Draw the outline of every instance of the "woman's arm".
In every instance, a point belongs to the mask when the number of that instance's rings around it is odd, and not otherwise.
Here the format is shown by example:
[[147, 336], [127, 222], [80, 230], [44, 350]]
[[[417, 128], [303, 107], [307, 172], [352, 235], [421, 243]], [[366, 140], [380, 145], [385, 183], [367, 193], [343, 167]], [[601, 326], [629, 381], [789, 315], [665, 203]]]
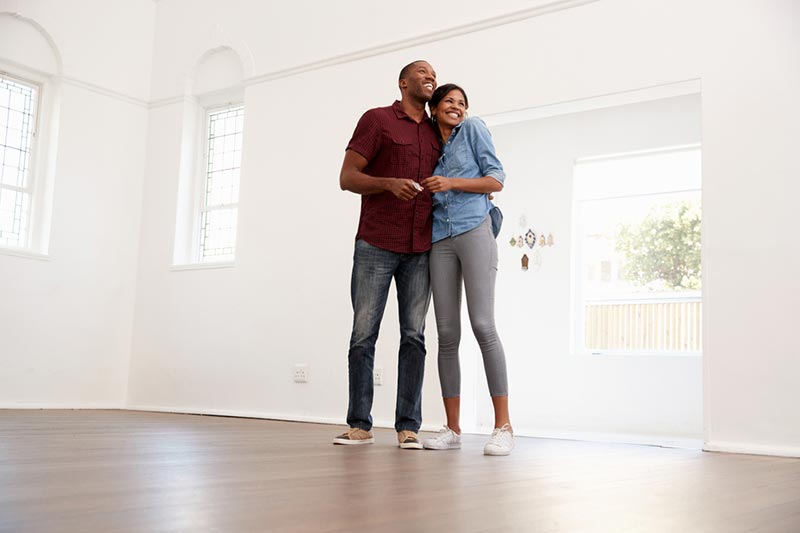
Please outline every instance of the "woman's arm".
[[484, 122], [476, 117], [470, 117], [462, 126], [462, 134], [466, 136], [475, 157], [475, 161], [483, 177], [468, 178], [433, 176], [422, 181], [422, 185], [433, 193], [451, 190], [456, 190], [473, 193], [490, 193], [502, 191], [505, 178], [505, 173], [501, 163], [496, 155], [490, 132]]
[[450, 190], [456, 190], [473, 193], [487, 193], [498, 192], [503, 189], [503, 184], [494, 177], [490, 176], [485, 176], [478, 178], [465, 178], [438, 176], [432, 176], [422, 181], [421, 184], [432, 193], [443, 192]]

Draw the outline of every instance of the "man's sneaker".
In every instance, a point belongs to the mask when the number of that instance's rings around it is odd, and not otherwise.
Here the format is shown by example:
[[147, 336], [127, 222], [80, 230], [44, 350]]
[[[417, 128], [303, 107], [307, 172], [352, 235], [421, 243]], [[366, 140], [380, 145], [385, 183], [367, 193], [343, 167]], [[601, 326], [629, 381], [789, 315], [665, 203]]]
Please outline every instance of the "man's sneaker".
[[461, 436], [457, 434], [447, 426], [444, 426], [439, 432], [437, 436], [432, 438], [426, 439], [423, 444], [425, 449], [438, 450], [456, 449], [461, 448]]
[[399, 447], [405, 449], [422, 449], [423, 447], [422, 443], [420, 442], [416, 432], [408, 430], [404, 430], [397, 433], [398, 439]]
[[358, 428], [350, 428], [349, 430], [333, 439], [333, 444], [351, 445], [370, 444], [375, 442], [371, 432]]
[[512, 430], [509, 424], [505, 424], [500, 428], [495, 428], [489, 440], [484, 448], [484, 455], [499, 456], [509, 455], [514, 447], [514, 440]]

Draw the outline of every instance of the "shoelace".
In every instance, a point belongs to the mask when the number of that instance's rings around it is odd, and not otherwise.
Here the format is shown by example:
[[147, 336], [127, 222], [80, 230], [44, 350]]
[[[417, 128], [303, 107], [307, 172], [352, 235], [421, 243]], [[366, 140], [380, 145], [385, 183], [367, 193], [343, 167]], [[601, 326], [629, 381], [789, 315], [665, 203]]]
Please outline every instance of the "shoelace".
[[437, 441], [447, 441], [451, 439], [450, 433], [452, 432], [449, 427], [445, 425], [439, 430], [439, 434], [436, 438]]
[[507, 423], [500, 428], [495, 428], [492, 433], [490, 439], [490, 443], [499, 444], [503, 441], [509, 441], [513, 435]]
[[355, 435], [357, 432], [361, 431], [360, 428], [350, 428], [346, 433], [347, 437], [352, 439]]

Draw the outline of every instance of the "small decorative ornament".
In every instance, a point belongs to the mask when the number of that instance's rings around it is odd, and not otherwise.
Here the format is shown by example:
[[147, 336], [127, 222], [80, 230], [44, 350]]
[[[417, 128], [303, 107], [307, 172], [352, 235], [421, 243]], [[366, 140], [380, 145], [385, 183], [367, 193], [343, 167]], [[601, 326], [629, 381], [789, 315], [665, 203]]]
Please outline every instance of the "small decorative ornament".
[[523, 247], [524, 243], [525, 243], [524, 239], [520, 234], [517, 238], [517, 247], [519, 248]]
[[530, 266], [531, 270], [536, 271], [540, 271], [542, 264], [542, 255], [539, 249], [534, 249], [531, 255], [530, 262]]
[[527, 254], [523, 254], [522, 258], [521, 259], [521, 267], [523, 271], [528, 271], [529, 259]]
[[525, 235], [525, 243], [529, 246], [527, 247], [532, 248], [535, 246], [536, 242], [536, 235], [533, 231], [529, 229]]
[[544, 247], [546, 244], [546, 239], [545, 234], [542, 233], [539, 237], [539, 243], [540, 247]]
[[519, 218], [519, 227], [521, 228], [525, 228], [528, 224], [527, 217], [525, 214], [521, 214]]
[[512, 236], [509, 242], [512, 247], [515, 247], [517, 243], [517, 240]]
[[546, 238], [548, 247], [549, 246], [553, 246], [554, 244], [554, 237], [552, 233], [550, 234], [548, 234], [547, 239]]

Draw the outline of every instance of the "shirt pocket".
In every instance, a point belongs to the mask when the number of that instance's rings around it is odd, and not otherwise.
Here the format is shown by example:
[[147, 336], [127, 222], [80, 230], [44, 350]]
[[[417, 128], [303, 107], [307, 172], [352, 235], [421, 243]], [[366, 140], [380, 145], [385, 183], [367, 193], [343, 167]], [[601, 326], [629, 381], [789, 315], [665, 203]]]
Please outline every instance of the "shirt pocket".
[[474, 157], [471, 148], [467, 143], [460, 142], [451, 147], [448, 154], [449, 155], [448, 168], [455, 177], [472, 177], [463, 175], [472, 166], [474, 166]]
[[389, 161], [394, 165], [406, 165], [415, 157], [416, 147], [414, 140], [402, 137], [403, 136], [394, 135], [388, 138], [389, 154]]

